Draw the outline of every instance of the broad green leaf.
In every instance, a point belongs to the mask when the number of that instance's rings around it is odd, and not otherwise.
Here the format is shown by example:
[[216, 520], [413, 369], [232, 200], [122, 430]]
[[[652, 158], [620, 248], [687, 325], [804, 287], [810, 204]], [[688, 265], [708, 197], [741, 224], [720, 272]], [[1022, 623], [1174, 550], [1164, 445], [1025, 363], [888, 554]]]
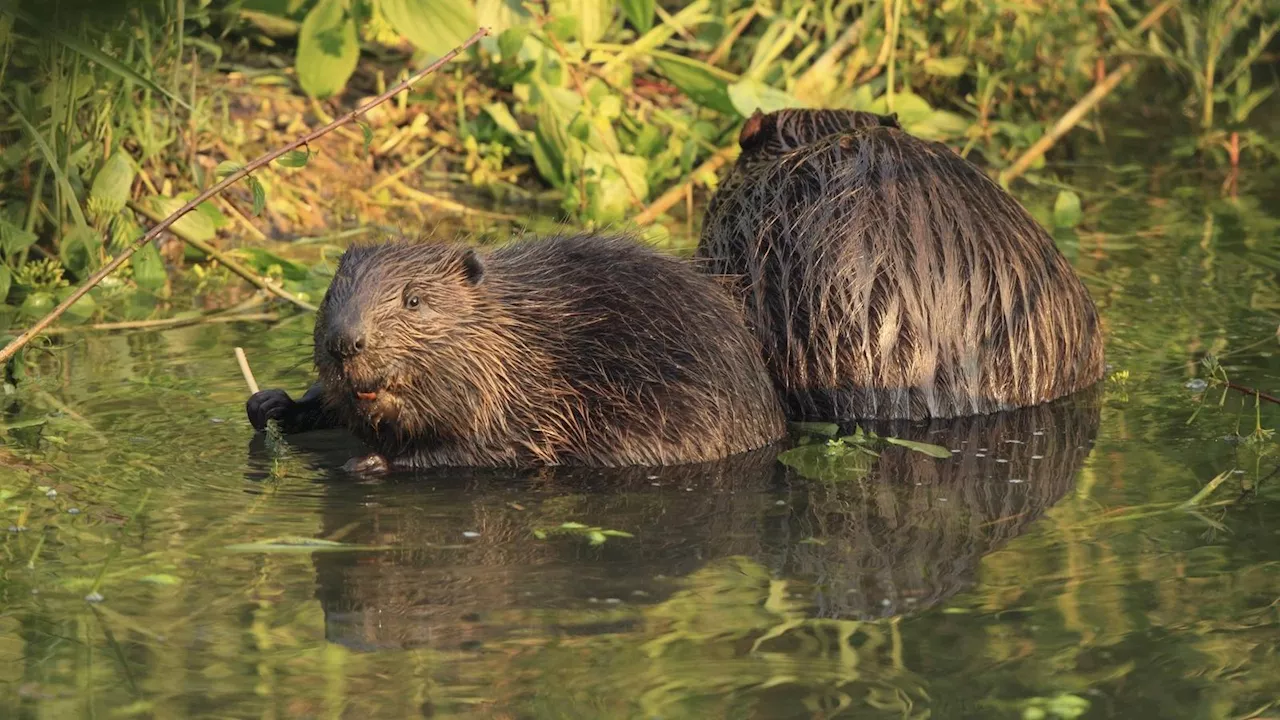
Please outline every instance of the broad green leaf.
[[89, 197], [102, 206], [104, 214], [114, 214], [123, 208], [128, 199], [135, 174], [135, 170], [131, 159], [127, 153], [118, 149], [107, 160], [94, 178]]
[[308, 13], [301, 26], [296, 61], [299, 82], [306, 93], [318, 98], [326, 98], [340, 91], [354, 71], [358, 60], [359, 48], [355, 24], [349, 12], [349, 0], [320, 0]]
[[1080, 222], [1082, 215], [1081, 201], [1077, 194], [1069, 190], [1062, 190], [1058, 194], [1054, 204], [1053, 213], [1053, 220], [1056, 228], [1073, 228]]
[[581, 523], [571, 521], [562, 523], [559, 527], [562, 529], [570, 530], [577, 529], [585, 529], [588, 527]]
[[277, 163], [283, 167], [292, 168], [300, 168], [306, 166], [310, 160], [310, 155], [307, 151], [299, 150], [292, 150], [276, 160]]
[[973, 122], [970, 119], [952, 112], [941, 110], [935, 110], [923, 118], [909, 123], [903, 123], [908, 132], [923, 138], [933, 140], [945, 140], [963, 137]]
[[655, 0], [621, 0], [619, 3], [626, 18], [638, 32], [642, 34], [647, 32], [652, 28], [655, 9]]
[[[76, 322], [86, 322], [94, 315], [98, 306], [92, 293], [86, 293], [68, 308], [63, 317], [68, 318]], [[64, 287], [55, 292], [53, 296], [54, 301], [60, 303], [72, 295], [78, 289], [74, 287]]]
[[[174, 223], [171, 227], [175, 233], [203, 241], [209, 241], [214, 238], [216, 230], [213, 222], [204, 214], [192, 211], [188, 213]], [[155, 212], [166, 217], [181, 208], [187, 202], [179, 198], [171, 198], [160, 196], [151, 196], [145, 200]]]
[[884, 437], [883, 440], [888, 443], [908, 448], [936, 458], [949, 458], [953, 455], [948, 449], [936, 445], [914, 441], [891, 437]]
[[492, 35], [485, 40], [495, 42], [504, 60], [514, 56], [518, 51], [528, 30], [527, 26], [531, 18], [520, 0], [477, 0], [475, 8], [476, 25], [490, 28]]
[[603, 535], [613, 537], [632, 538], [635, 536], [632, 534], [627, 532], [615, 530], [603, 530], [602, 533]]
[[29, 319], [38, 319], [44, 316], [54, 307], [55, 303], [51, 294], [47, 292], [34, 292], [26, 295], [25, 299], [19, 309], [20, 316]]
[[380, 0], [378, 7], [389, 23], [419, 49], [434, 57], [442, 56], [464, 41], [478, 29], [477, 10], [470, 0]]
[[736, 109], [728, 93], [728, 83], [709, 66], [698, 61], [676, 56], [665, 55], [659, 58], [655, 57], [655, 62], [664, 75], [678, 88], [698, 104], [728, 115], [736, 114]]
[[607, 539], [605, 535], [599, 531], [590, 531], [587, 535], [591, 545], [602, 545]]
[[594, 43], [603, 37], [612, 20], [613, 12], [613, 0], [551, 0], [550, 5], [550, 16], [555, 17], [571, 17], [577, 20], [577, 37], [584, 44]]
[[968, 64], [968, 58], [961, 56], [956, 56], [947, 58], [926, 58], [923, 64], [923, 68], [926, 73], [931, 75], [947, 77], [956, 77], [963, 74]]
[[12, 257], [34, 244], [38, 239], [36, 235], [0, 217], [0, 249], [4, 252], [6, 257]]
[[523, 138], [525, 134], [512, 114], [506, 104], [498, 102], [486, 105], [483, 109], [503, 131], [516, 138]]
[[164, 286], [166, 279], [166, 274], [163, 262], [154, 243], [148, 242], [130, 257], [130, 262], [133, 272], [133, 277], [138, 286], [152, 292], [158, 291]]
[[728, 86], [727, 93], [736, 111], [743, 117], [748, 117], [757, 110], [767, 113], [784, 108], [795, 107], [799, 105], [798, 101], [787, 93], [754, 79], [745, 78]]

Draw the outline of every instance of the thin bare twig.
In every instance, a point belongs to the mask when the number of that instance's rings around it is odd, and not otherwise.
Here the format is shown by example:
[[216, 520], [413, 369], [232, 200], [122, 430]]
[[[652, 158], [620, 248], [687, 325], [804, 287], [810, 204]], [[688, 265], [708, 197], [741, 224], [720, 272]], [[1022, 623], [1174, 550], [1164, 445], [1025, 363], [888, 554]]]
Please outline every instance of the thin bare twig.
[[284, 146], [263, 155], [199, 194], [127, 247], [93, 275], [57, 306], [0, 351], [0, 363], [5, 362], [52, 323], [90, 290], [118, 268], [138, 250], [202, 203], [259, 168], [291, 151], [307, 144], [362, 115], [370, 109], [382, 103], [440, 67], [490, 33], [489, 28], [481, 28], [461, 45], [447, 53], [431, 64], [361, 106]]
[[1226, 387], [1247, 395], [1252, 396], [1276, 404], [1280, 404], [1280, 398], [1271, 395], [1243, 385], [1227, 381], [1229, 382], [1225, 382]]
[[245, 353], [241, 347], [235, 347], [234, 352], [244, 378], [250, 390], [251, 394], [255, 394], [259, 392], [259, 387], [248, 363]]

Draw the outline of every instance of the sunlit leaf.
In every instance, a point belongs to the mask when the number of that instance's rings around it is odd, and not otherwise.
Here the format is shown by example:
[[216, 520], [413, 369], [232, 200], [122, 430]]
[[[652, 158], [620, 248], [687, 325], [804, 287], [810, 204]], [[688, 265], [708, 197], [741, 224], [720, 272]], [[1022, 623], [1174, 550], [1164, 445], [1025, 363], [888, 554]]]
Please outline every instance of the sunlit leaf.
[[298, 78], [304, 92], [318, 98], [326, 98], [340, 91], [356, 68], [359, 52], [359, 47], [355, 24], [349, 12], [348, 0], [320, 0], [306, 15], [300, 30], [296, 60]]
[[848, 446], [840, 444], [813, 443], [796, 447], [781, 453], [777, 460], [794, 469], [803, 477], [828, 482], [846, 482], [861, 479], [870, 472], [875, 457], [857, 445]]
[[244, 168], [242, 164], [230, 161], [223, 161], [216, 166], [215, 171], [215, 176], [220, 180]]
[[496, 43], [503, 58], [506, 59], [515, 55], [528, 32], [527, 24], [531, 17], [520, 0], [477, 0], [475, 10], [476, 27], [488, 27], [496, 38]]
[[118, 149], [107, 160], [94, 178], [90, 193], [90, 198], [102, 205], [104, 214], [113, 214], [122, 209], [129, 198], [130, 191], [135, 175], [135, 170], [131, 159], [127, 153]]
[[551, 0], [550, 5], [550, 13], [552, 17], [572, 18], [576, 20], [576, 33], [579, 40], [584, 43], [594, 43], [601, 39], [612, 21], [614, 6], [613, 0]]
[[[211, 241], [217, 232], [212, 220], [202, 213], [190, 212], [178, 220], [171, 226], [175, 233], [196, 239], [200, 241]], [[145, 200], [153, 210], [166, 217], [181, 208], [187, 202], [179, 198], [172, 198], [160, 196], [152, 196]]]
[[1062, 190], [1058, 194], [1054, 204], [1053, 213], [1053, 219], [1055, 227], [1062, 228], [1073, 228], [1081, 221], [1082, 211], [1080, 198], [1075, 192], [1068, 190]]
[[738, 114], [744, 117], [748, 117], [757, 110], [768, 113], [780, 109], [799, 106], [799, 102], [787, 93], [756, 80], [745, 78], [728, 86], [727, 91], [729, 97]]
[[430, 55], [440, 57], [459, 45], [478, 29], [477, 10], [470, 0], [380, 0], [378, 7], [391, 25], [418, 48]]
[[147, 575], [139, 578], [140, 581], [154, 584], [170, 586], [179, 584], [183, 581], [175, 575], [161, 573]]
[[955, 77], [963, 74], [968, 65], [968, 59], [962, 56], [955, 56], [947, 58], [926, 58], [923, 63], [923, 69], [927, 74], [945, 77]]
[[883, 440], [888, 443], [901, 446], [937, 458], [949, 458], [953, 455], [948, 449], [936, 445], [915, 441], [891, 437], [884, 437]]

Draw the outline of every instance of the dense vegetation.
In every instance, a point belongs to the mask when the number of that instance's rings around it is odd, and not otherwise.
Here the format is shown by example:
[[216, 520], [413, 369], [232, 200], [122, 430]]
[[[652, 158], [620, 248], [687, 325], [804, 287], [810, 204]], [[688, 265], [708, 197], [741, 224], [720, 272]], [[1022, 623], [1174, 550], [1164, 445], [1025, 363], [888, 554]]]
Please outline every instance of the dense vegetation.
[[[558, 0], [545, 4], [498, 0], [142, 0], [110, 3], [9, 3], [0, 10], [0, 326], [27, 325], [152, 223], [235, 166], [347, 109], [453, 47], [482, 23], [495, 31], [479, 47], [366, 119], [272, 165], [176, 224], [173, 236], [141, 250], [123, 271], [78, 303], [65, 322], [116, 321], [247, 306], [226, 269], [266, 277], [306, 302], [324, 287], [334, 231], [421, 226], [453, 215], [480, 231], [537, 214], [585, 225], [684, 219], [686, 237], [698, 215], [691, 210], [733, 153], [736, 128], [752, 111], [793, 105], [838, 106], [897, 113], [908, 131], [947, 142], [997, 173], [1014, 163], [1081, 97], [1112, 73], [1121, 80], [1104, 103], [1186, 131], [1159, 161], [1189, 161], [1230, 172], [1241, 164], [1280, 157], [1280, 146], [1248, 122], [1279, 85], [1275, 62], [1280, 6], [1266, 0], [1216, 0], [1195, 3], [1062, 0], [1047, 3], [881, 0], [697, 0], [686, 5], [640, 0]], [[1064, 168], [1048, 171], [1039, 157], [1024, 178], [1055, 191], [1045, 221], [1068, 227], [1079, 221], [1081, 200]], [[1072, 144], [1110, 139], [1096, 110], [1052, 153], [1069, 159]], [[310, 234], [323, 237], [286, 246], [271, 241]], [[217, 245], [236, 249], [213, 261]]]

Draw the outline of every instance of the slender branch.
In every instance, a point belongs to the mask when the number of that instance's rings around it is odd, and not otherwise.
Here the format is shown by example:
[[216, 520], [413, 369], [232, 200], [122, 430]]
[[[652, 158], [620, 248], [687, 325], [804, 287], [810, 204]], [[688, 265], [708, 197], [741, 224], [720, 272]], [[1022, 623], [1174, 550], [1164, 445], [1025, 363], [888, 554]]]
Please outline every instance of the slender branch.
[[361, 106], [284, 146], [254, 160], [201, 193], [131, 244], [94, 274], [62, 302], [0, 351], [0, 363], [4, 363], [51, 324], [76, 302], [126, 261], [133, 254], [203, 202], [216, 195], [259, 168], [289, 152], [305, 145], [364, 114], [450, 61], [489, 33], [489, 28], [481, 28], [461, 45], [447, 53], [431, 64]]
[[241, 347], [234, 347], [235, 355], [243, 376], [249, 388], [251, 394], [257, 394], [259, 391], [259, 387], [250, 367], [245, 354]]
[[[174, 227], [172, 231], [182, 240], [206, 255], [214, 259], [231, 271], [259, 289], [292, 303], [305, 310], [315, 312], [317, 307], [266, 281], [251, 270], [243, 266], [209, 244]], [[128, 201], [128, 207], [156, 222], [163, 219], [158, 214], [133, 201]]]
[[1280, 404], [1280, 398], [1271, 395], [1246, 386], [1231, 382], [1225, 382], [1226, 387], [1237, 391], [1247, 395], [1251, 396], [1277, 404]]
[[206, 314], [184, 317], [165, 318], [148, 320], [99, 323], [79, 326], [60, 326], [48, 329], [46, 335], [63, 335], [94, 331], [107, 332], [138, 330], [166, 330], [195, 325], [244, 322], [273, 322], [280, 319], [279, 314], [266, 312], [253, 312], [255, 313]]

